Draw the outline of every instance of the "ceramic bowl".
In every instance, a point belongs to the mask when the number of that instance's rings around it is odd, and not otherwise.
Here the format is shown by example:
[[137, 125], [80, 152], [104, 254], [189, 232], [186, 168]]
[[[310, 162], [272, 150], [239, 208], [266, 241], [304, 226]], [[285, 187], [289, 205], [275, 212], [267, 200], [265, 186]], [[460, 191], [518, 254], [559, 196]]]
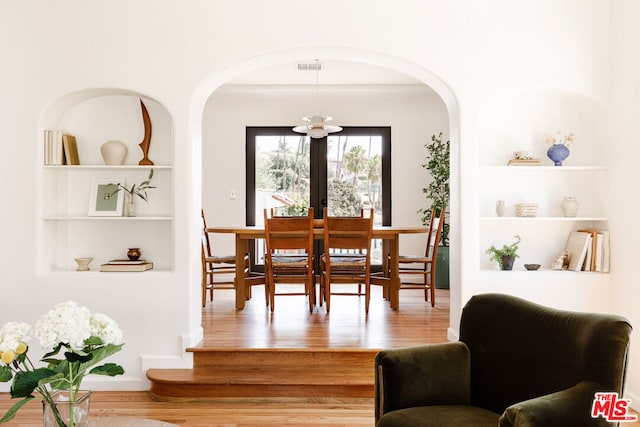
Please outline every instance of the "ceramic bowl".
[[529, 160], [533, 159], [533, 153], [529, 151], [518, 151], [514, 152], [515, 159], [522, 160]]
[[540, 264], [524, 264], [524, 266], [527, 270], [534, 271], [539, 269], [540, 268]]

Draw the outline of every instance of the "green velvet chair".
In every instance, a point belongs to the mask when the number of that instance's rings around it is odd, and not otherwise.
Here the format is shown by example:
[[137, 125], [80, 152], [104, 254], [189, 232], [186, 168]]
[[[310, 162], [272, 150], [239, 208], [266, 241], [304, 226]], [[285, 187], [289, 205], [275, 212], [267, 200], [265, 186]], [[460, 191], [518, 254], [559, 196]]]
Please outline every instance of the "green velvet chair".
[[603, 417], [591, 418], [591, 410], [595, 392], [601, 391], [617, 392], [622, 397], [631, 327], [627, 320], [615, 315], [571, 312], [549, 308], [507, 295], [483, 294], [472, 297], [463, 309], [460, 327], [460, 341], [381, 351], [376, 357], [375, 412], [376, 427], [438, 427], [513, 426], [542, 427], [604, 426], [611, 425]]

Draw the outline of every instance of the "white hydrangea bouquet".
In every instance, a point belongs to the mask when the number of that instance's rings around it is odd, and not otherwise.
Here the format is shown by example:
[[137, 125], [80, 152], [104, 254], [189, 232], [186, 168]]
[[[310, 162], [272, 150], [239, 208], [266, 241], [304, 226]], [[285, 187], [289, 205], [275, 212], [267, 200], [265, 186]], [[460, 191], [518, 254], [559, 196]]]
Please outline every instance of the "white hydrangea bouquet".
[[[7, 422], [14, 418], [18, 410], [35, 397], [34, 390], [40, 394], [43, 401], [51, 405], [54, 411], [59, 426], [65, 426], [56, 410], [51, 397], [53, 391], [60, 390], [68, 391], [71, 400], [75, 400], [84, 376], [91, 374], [114, 376], [124, 374], [124, 369], [115, 363], [106, 363], [96, 366], [108, 357], [121, 350], [123, 335], [116, 322], [104, 314], [99, 313], [91, 314], [89, 310], [72, 301], [68, 301], [57, 305], [38, 319], [35, 325], [35, 334], [43, 348], [51, 350], [44, 355], [39, 366], [34, 365], [28, 355], [31, 326], [26, 323], [10, 322], [0, 328], [0, 382], [7, 382], [13, 380], [10, 394], [12, 398], [22, 398], [0, 420], [0, 424]], [[62, 350], [63, 357], [55, 358]]]

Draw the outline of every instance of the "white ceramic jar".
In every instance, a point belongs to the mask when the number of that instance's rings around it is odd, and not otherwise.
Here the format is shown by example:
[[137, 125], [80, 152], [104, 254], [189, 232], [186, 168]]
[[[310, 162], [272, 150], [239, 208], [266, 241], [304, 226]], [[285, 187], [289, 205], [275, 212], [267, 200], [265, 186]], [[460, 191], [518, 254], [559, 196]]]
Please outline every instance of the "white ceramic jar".
[[563, 212], [564, 217], [576, 217], [579, 205], [578, 200], [574, 197], [564, 197], [564, 198], [561, 204], [562, 214]]

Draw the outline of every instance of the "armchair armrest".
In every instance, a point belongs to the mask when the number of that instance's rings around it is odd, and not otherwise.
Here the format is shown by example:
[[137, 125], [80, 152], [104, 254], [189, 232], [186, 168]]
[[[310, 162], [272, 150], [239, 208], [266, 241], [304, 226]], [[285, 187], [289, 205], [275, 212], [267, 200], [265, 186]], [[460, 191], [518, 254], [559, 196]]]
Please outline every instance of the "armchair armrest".
[[462, 342], [434, 344], [406, 348], [381, 351], [376, 355], [375, 364], [375, 413], [376, 423], [382, 414], [399, 409], [418, 406], [452, 404], [468, 404], [470, 399], [470, 355], [468, 347]]
[[611, 426], [603, 417], [595, 419], [591, 417], [592, 404], [597, 391], [603, 391], [599, 384], [589, 381], [583, 381], [567, 389], [514, 404], [508, 407], [499, 419], [499, 427], [544, 427], [589, 426]]

